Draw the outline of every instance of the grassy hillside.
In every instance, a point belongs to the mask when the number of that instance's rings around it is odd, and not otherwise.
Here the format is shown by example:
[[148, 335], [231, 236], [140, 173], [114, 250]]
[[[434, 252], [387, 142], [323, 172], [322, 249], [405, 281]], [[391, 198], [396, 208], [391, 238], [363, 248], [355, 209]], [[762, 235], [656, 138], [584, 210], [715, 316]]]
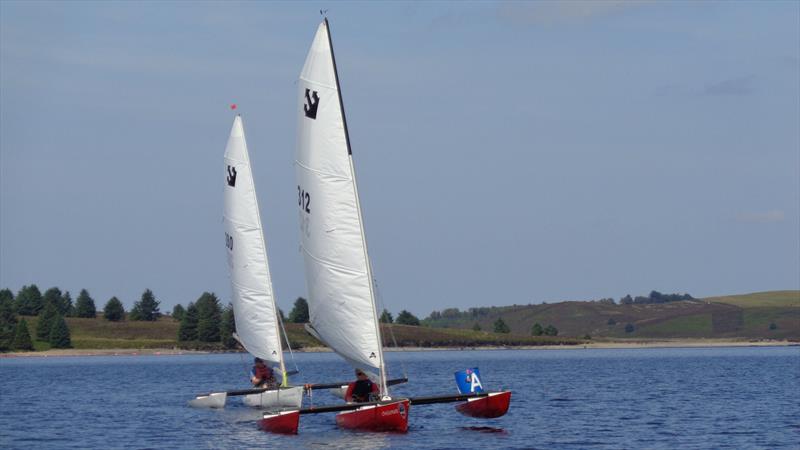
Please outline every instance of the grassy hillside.
[[[584, 335], [607, 340], [681, 338], [785, 339], [800, 341], [800, 291], [775, 291], [741, 295], [723, 296], [656, 304], [640, 304], [620, 305], [607, 303], [574, 301], [549, 304], [478, 308], [469, 311], [447, 310], [436, 321], [426, 320], [428, 326], [382, 325], [385, 346], [392, 346], [395, 339], [400, 346], [428, 347], [518, 346], [525, 345], [570, 345], [582, 343]], [[173, 348], [181, 346], [176, 340], [179, 323], [167, 316], [153, 322], [109, 322], [102, 318], [67, 318], [73, 345], [76, 349], [142, 348]], [[303, 324], [285, 324], [293, 348], [320, 347], [320, 343], [305, 332]], [[535, 323], [555, 326], [560, 331], [557, 337], [531, 337], [531, 326]], [[473, 331], [476, 322], [482, 330], [492, 330], [494, 322], [500, 317], [511, 329], [511, 334], [497, 334], [485, 331]], [[35, 336], [38, 317], [26, 317], [31, 334]], [[36, 350], [43, 350], [49, 347], [46, 343], [35, 341]], [[205, 344], [199, 348], [214, 349], [219, 347]]]
[[[497, 318], [502, 318], [516, 335], [529, 335], [533, 324], [552, 325], [559, 329], [559, 336], [581, 337], [588, 334], [596, 338], [622, 339], [629, 338], [736, 338], [759, 339], [789, 339], [800, 340], [800, 291], [774, 291], [750, 294], [681, 301], [657, 304], [640, 304], [622, 305], [588, 301], [575, 301], [534, 305], [517, 305], [505, 307], [477, 308], [464, 312], [444, 310], [441, 318], [425, 321], [431, 326], [436, 327], [470, 329], [476, 323], [483, 329], [491, 330]], [[626, 331], [626, 325], [632, 325], [633, 331]]]

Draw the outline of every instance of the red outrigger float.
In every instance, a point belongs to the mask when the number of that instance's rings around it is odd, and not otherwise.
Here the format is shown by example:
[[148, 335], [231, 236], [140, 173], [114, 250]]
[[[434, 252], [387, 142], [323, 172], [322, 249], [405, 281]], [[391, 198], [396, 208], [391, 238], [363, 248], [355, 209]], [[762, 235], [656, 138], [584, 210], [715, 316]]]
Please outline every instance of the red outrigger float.
[[490, 392], [487, 396], [472, 398], [463, 403], [456, 405], [455, 409], [462, 414], [466, 416], [478, 418], [494, 418], [502, 416], [508, 411], [511, 397], [511, 391], [504, 391], [500, 392]]

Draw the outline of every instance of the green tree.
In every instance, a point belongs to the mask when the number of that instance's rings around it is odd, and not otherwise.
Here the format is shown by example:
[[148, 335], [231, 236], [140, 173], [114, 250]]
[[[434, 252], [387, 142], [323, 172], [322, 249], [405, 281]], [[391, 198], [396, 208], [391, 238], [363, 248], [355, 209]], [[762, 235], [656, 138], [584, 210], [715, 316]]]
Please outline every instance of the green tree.
[[769, 330], [776, 330], [778, 328], [777, 325], [773, 322], [772, 321], [769, 325]]
[[305, 323], [309, 322], [309, 310], [307, 301], [302, 297], [298, 297], [294, 303], [294, 306], [289, 315], [289, 322], [296, 323]]
[[53, 287], [44, 292], [43, 299], [43, 303], [45, 307], [51, 302], [56, 308], [59, 314], [63, 314], [61, 311], [62, 303], [62, 299], [63, 295], [60, 289], [56, 287]]
[[65, 291], [62, 297], [60, 310], [63, 315], [69, 317], [74, 317], [76, 314], [75, 308], [72, 301], [69, 291]]
[[14, 333], [17, 322], [17, 318], [14, 312], [14, 302], [13, 293], [8, 289], [0, 290], [0, 351], [5, 351], [10, 350], [14, 337]]
[[197, 339], [202, 342], [220, 342], [221, 309], [217, 297], [212, 293], [204, 292], [196, 302], [198, 315], [197, 334]]
[[420, 322], [418, 318], [408, 311], [406, 310], [402, 310], [395, 321], [396, 324], [404, 325], [419, 326]]
[[632, 333], [635, 329], [634, 325], [630, 323], [627, 323], [625, 327], [625, 332], [628, 333]]
[[160, 315], [159, 308], [160, 302], [156, 300], [151, 289], [146, 289], [142, 295], [140, 300], [135, 303], [130, 314], [130, 319], [140, 321], [156, 321]]
[[172, 314], [171, 314], [173, 319], [177, 321], [181, 321], [182, 320], [185, 313], [185, 311], [184, 307], [180, 304], [176, 304], [173, 309]]
[[82, 289], [80, 292], [75, 304], [75, 312], [77, 317], [86, 318], [96, 318], [96, 309], [94, 301], [91, 297], [86, 289]]
[[192, 341], [197, 340], [198, 312], [196, 305], [192, 302], [190, 302], [187, 307], [186, 312], [180, 323], [178, 334], [178, 341]]
[[[44, 309], [39, 316], [39, 317], [36, 329], [36, 338], [41, 341], [48, 342], [53, 324], [60, 315], [57, 308], [56, 304], [51, 301], [47, 303]], [[55, 302], [60, 302], [60, 294], [59, 297]]]
[[221, 316], [220, 333], [221, 341], [224, 348], [229, 349], [237, 348], [237, 341], [233, 338], [233, 334], [236, 330], [234, 312], [231, 304], [224, 308]]
[[110, 299], [109, 299], [104, 308], [104, 318], [109, 321], [115, 322], [124, 320], [125, 316], [125, 312], [124, 307], [120, 300], [114, 296]]
[[475, 322], [472, 328], [475, 331], [481, 331], [482, 329], [479, 324], [478, 322]]
[[607, 322], [607, 325], [612, 326], [616, 324], [616, 320], [613, 318], [609, 318]]
[[388, 310], [384, 309], [383, 310], [379, 320], [382, 323], [387, 323], [389, 324], [393, 323], [393, 316]]
[[544, 330], [544, 334], [548, 336], [557, 336], [558, 334], [558, 329], [552, 325], [548, 325]]
[[542, 326], [537, 322], [532, 326], [531, 330], [531, 334], [534, 336], [540, 336], [544, 334], [544, 330]]
[[15, 335], [11, 348], [15, 350], [33, 351], [33, 347], [31, 337], [28, 329], [26, 320], [23, 317], [19, 322], [16, 328]]
[[52, 324], [52, 328], [49, 334], [49, 342], [52, 348], [72, 348], [69, 329], [63, 316], [58, 315]]
[[36, 284], [22, 286], [15, 299], [15, 305], [17, 314], [22, 315], [38, 315], [44, 306], [42, 295]]
[[493, 331], [496, 333], [500, 333], [507, 334], [511, 331], [507, 324], [504, 322], [502, 318], [499, 318], [494, 322], [493, 327]]

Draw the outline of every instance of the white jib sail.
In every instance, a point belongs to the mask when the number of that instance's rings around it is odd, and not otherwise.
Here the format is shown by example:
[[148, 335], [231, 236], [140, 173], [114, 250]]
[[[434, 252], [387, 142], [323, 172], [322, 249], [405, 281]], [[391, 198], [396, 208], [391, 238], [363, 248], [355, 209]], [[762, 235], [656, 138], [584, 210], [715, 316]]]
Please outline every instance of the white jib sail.
[[341, 104], [327, 22], [325, 20], [318, 29], [298, 81], [298, 122], [296, 156], [297, 199], [301, 228], [301, 241], [307, 279], [311, 325], [320, 339], [355, 367], [379, 369], [385, 394], [382, 347], [372, 287], [370, 270], [344, 116]]
[[232, 301], [238, 338], [247, 351], [257, 357], [278, 365], [280, 370], [284, 371], [282, 348], [271, 279], [267, 258], [266, 245], [263, 235], [257, 200], [241, 116], [236, 115], [224, 155], [225, 174], [224, 211], [223, 221], [232, 288]]

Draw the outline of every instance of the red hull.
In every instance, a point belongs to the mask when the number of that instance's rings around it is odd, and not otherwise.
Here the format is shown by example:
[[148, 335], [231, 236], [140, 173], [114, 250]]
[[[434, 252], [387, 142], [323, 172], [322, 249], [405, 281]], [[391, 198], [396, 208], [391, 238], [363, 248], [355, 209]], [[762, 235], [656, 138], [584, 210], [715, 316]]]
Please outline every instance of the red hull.
[[385, 431], [406, 432], [408, 428], [409, 401], [405, 399], [387, 404], [365, 406], [356, 410], [343, 412], [336, 415], [336, 419], [337, 425], [343, 428], [372, 431]]
[[297, 434], [299, 425], [299, 411], [297, 410], [278, 413], [271, 415], [265, 415], [263, 419], [258, 422], [259, 428], [267, 432], [286, 434]]
[[511, 395], [511, 391], [502, 391], [504, 392], [491, 393], [486, 397], [471, 399], [464, 403], [459, 404], [455, 406], [456, 410], [462, 414], [467, 416], [479, 418], [494, 418], [502, 416], [506, 413], [509, 407]]

